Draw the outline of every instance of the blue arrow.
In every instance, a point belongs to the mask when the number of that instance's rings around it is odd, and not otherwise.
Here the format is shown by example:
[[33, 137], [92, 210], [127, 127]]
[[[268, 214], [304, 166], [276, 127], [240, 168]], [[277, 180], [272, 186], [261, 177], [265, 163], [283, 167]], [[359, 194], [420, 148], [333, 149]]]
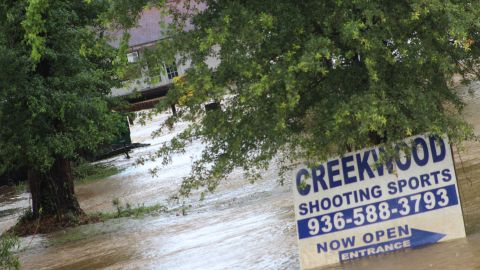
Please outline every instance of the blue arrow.
[[435, 243], [442, 239], [442, 238], [446, 236], [447, 235], [443, 234], [427, 231], [412, 228], [411, 231], [411, 236], [406, 239], [410, 239], [411, 246], [412, 248], [416, 248], [421, 246]]
[[339, 253], [339, 258], [340, 262], [364, 257], [371, 256], [388, 253], [407, 248], [417, 248], [426, 245], [436, 243], [447, 235], [438, 233], [416, 229], [411, 228], [411, 235], [408, 237], [388, 241], [352, 249], [341, 251]]

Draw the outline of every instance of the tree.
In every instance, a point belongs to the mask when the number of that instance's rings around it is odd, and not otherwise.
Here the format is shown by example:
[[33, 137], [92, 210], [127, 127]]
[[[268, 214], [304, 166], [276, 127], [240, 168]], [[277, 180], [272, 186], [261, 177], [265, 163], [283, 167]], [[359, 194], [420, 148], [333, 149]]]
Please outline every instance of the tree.
[[[296, 160], [319, 162], [331, 156], [379, 143], [387, 145], [409, 136], [421, 133], [449, 136], [453, 143], [475, 137], [471, 127], [461, 119], [460, 114], [464, 105], [454, 89], [453, 75], [460, 74], [464, 84], [477, 77], [480, 52], [480, 2], [451, 0], [423, 1], [418, 0], [400, 1], [341, 0], [335, 1], [239, 1], [221, 0], [189, 1], [173, 1], [161, 7], [173, 16], [175, 22], [171, 26], [170, 39], [160, 41], [152, 54], [161, 60], [176, 55], [183, 62], [191, 61], [191, 66], [185, 77], [178, 79], [158, 109], [164, 111], [173, 101], [183, 107], [176, 116], [172, 116], [164, 127], [179, 121], [191, 121], [190, 126], [170, 142], [165, 144], [154, 154], [139, 161], [161, 158], [167, 163], [171, 154], [183, 150], [187, 142], [198, 139], [206, 143], [200, 161], [194, 162], [192, 175], [184, 180], [180, 193], [187, 195], [194, 188], [205, 186], [212, 191], [224, 177], [236, 167], [244, 168], [251, 177], [260, 169], [266, 168], [273, 157], [288, 161]], [[215, 100], [223, 102], [221, 110], [204, 110], [202, 105]], [[215, 68], [205, 63], [210, 58], [217, 58], [220, 62]]]
[[35, 217], [40, 215], [62, 217], [68, 214], [78, 215], [82, 213], [74, 193], [74, 186], [70, 161], [78, 157], [80, 151], [94, 151], [97, 146], [112, 139], [116, 133], [117, 116], [109, 108], [106, 96], [116, 84], [113, 62], [115, 58], [115, 50], [107, 44], [98, 17], [109, 8], [108, 1], [28, 0], [5, 0], [0, 5], [0, 150], [0, 171], [16, 168], [27, 168], [29, 185], [32, 196], [32, 210]]

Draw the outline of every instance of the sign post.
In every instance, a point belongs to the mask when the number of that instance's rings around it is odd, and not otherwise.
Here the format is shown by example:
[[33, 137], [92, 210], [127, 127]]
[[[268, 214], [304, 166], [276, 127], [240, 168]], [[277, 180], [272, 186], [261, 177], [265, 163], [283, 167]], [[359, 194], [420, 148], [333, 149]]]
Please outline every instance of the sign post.
[[294, 183], [294, 200], [301, 265], [304, 270], [370, 256], [388, 253], [407, 248], [413, 248], [442, 241], [465, 237], [465, 231], [451, 149], [446, 139], [423, 136], [417, 136], [405, 140], [414, 146], [408, 155], [401, 152], [399, 157], [382, 164], [380, 160], [383, 149], [379, 147], [350, 153], [338, 158], [331, 159], [325, 163], [313, 168], [301, 168], [297, 171]]

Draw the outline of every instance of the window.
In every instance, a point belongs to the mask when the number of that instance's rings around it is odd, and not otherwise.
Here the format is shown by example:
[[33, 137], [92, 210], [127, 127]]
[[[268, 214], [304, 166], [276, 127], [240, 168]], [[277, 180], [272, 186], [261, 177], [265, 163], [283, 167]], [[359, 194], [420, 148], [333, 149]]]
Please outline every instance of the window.
[[142, 71], [141, 64], [139, 61], [139, 53], [136, 51], [127, 54], [127, 59], [128, 63], [126, 67], [125, 66], [125, 71], [121, 79], [124, 80], [131, 80], [140, 78], [142, 75]]
[[175, 62], [174, 62], [169, 66], [164, 67], [166, 68], [166, 70], [167, 76], [169, 80], [173, 79], [174, 77], [178, 77], [178, 70]]
[[139, 55], [137, 51], [132, 52], [127, 54], [127, 59], [129, 63], [134, 63], [138, 61], [139, 57]]

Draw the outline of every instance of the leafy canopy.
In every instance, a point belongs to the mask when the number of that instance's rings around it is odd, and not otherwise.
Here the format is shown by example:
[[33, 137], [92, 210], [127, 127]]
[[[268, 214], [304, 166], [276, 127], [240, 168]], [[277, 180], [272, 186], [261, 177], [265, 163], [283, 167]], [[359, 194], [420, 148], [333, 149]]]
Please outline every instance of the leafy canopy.
[[5, 0], [0, 5], [0, 126], [0, 171], [25, 166], [41, 171], [47, 171], [53, 164], [55, 157], [74, 158], [80, 150], [95, 150], [100, 143], [111, 140], [116, 131], [117, 116], [110, 111], [106, 97], [112, 87], [117, 85], [112, 61], [115, 57], [115, 50], [106, 43], [98, 16], [109, 9], [109, 4], [105, 1], [29, 0]]
[[[454, 88], [453, 75], [461, 74], [465, 82], [476, 77], [480, 51], [480, 1], [439, 0], [430, 1], [416, 0], [383, 1], [361, 0], [297, 1], [250, 1], [208, 0], [199, 2], [187, 0], [164, 6], [175, 19], [171, 26], [170, 39], [159, 42], [154, 55], [165, 60], [175, 54], [184, 62], [191, 61], [191, 66], [185, 77], [178, 79], [159, 109], [164, 110], [172, 103], [180, 104], [182, 108], [178, 116], [172, 116], [166, 125], [181, 121], [191, 121], [190, 127], [147, 159], [164, 158], [167, 163], [171, 154], [182, 150], [189, 141], [200, 139], [206, 143], [202, 158], [194, 164], [192, 175], [183, 181], [182, 194], [189, 194], [192, 188], [205, 186], [212, 191], [223, 177], [238, 166], [255, 175], [256, 170], [266, 168], [273, 157], [288, 161], [299, 160], [317, 162], [353, 149], [358, 149], [380, 142], [388, 144], [418, 133], [447, 134], [453, 142], [474, 138], [473, 130], [460, 117], [463, 104]], [[221, 101], [222, 109], [205, 112], [202, 105], [212, 101]], [[215, 67], [209, 66], [206, 62], [213, 57], [221, 62]], [[194, 25], [193, 29], [185, 31], [185, 27], [190, 22]], [[183, 4], [185, 8], [172, 8]]]

